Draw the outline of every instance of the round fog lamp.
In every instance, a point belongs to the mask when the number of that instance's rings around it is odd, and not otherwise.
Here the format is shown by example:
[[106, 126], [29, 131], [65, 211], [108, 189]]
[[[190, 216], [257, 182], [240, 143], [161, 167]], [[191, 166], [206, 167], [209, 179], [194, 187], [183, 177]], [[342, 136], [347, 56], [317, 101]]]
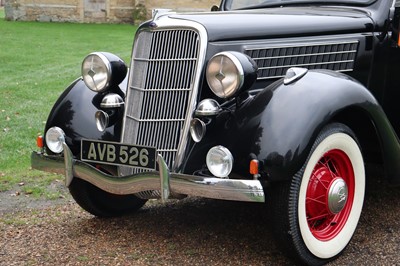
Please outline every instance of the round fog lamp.
[[65, 141], [65, 134], [63, 130], [61, 128], [57, 127], [51, 127], [47, 132], [45, 137], [47, 146], [52, 152], [57, 153], [61, 153], [63, 150], [63, 144]]
[[95, 113], [95, 119], [97, 128], [100, 132], [104, 132], [107, 127], [108, 127], [109, 121], [109, 115], [105, 112], [100, 110]]
[[206, 163], [208, 168], [213, 175], [217, 177], [223, 178], [228, 177], [228, 176], [231, 172], [233, 167], [233, 157], [230, 151], [226, 148], [222, 146], [216, 146], [212, 148], [211, 148], [207, 154], [206, 159]]

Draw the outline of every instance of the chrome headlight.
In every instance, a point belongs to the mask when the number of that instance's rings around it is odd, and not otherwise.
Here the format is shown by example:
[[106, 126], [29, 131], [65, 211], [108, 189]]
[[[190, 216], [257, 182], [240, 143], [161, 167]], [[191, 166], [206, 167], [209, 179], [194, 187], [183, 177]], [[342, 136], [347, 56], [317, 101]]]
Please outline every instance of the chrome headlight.
[[82, 67], [82, 76], [83, 80], [88, 88], [96, 92], [100, 92], [104, 91], [113, 85], [117, 85], [121, 83], [125, 77], [127, 72], [127, 67], [123, 60], [116, 56], [110, 53], [100, 52], [95, 52], [90, 54], [83, 60]]
[[63, 150], [63, 144], [65, 141], [65, 134], [63, 130], [61, 128], [57, 127], [52, 127], [47, 130], [45, 138], [47, 147], [53, 152], [56, 153], [61, 153]]
[[237, 95], [241, 88], [251, 86], [255, 81], [257, 74], [257, 66], [253, 59], [246, 55], [238, 52], [222, 52], [213, 56], [208, 63], [206, 71], [206, 76], [207, 82], [211, 90], [220, 98], [229, 98]]

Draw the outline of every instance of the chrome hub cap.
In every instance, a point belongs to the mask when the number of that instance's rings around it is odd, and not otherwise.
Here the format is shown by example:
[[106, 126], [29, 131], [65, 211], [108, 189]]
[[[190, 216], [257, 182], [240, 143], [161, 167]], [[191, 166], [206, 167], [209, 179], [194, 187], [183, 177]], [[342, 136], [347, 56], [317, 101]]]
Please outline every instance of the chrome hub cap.
[[348, 197], [348, 188], [346, 183], [342, 178], [338, 177], [332, 181], [328, 190], [327, 201], [328, 199], [328, 205], [329, 209], [332, 214], [337, 214], [342, 211], [347, 201]]

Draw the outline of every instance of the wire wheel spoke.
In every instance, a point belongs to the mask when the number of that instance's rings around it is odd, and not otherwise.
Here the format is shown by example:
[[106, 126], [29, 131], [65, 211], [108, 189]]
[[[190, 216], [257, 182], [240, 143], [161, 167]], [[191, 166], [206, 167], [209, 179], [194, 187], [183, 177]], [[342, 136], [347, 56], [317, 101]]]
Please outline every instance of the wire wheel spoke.
[[306, 213], [308, 226], [315, 236], [322, 239], [328, 239], [340, 232], [347, 220], [349, 211], [351, 207], [347, 203], [341, 207], [341, 198], [335, 199], [342, 194], [334, 189], [340, 184], [345, 184], [341, 186], [347, 186], [346, 184], [350, 179], [350, 183], [354, 182], [354, 176], [351, 163], [347, 155], [343, 151], [334, 149], [327, 152], [320, 158], [314, 167], [308, 184], [306, 198]]
[[323, 195], [322, 195], [318, 197], [307, 197], [306, 199], [306, 203], [307, 205], [311, 203], [312, 202], [324, 205], [326, 205], [326, 202], [323, 200], [325, 200], [325, 196]]
[[334, 224], [336, 223], [332, 223], [334, 217], [332, 214], [326, 213], [324, 213], [318, 216], [315, 216], [311, 218], [307, 218], [308, 223], [311, 230], [314, 231], [320, 231], [325, 230]]

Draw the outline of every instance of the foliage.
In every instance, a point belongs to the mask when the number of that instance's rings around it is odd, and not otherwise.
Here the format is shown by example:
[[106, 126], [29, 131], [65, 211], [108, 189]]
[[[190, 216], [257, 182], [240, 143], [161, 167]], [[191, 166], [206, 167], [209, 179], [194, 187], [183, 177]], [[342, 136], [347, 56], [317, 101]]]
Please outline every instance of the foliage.
[[133, 19], [135, 24], [139, 24], [144, 21], [148, 19], [148, 15], [147, 11], [146, 6], [140, 3], [138, 4], [136, 4], [134, 9], [133, 12]]
[[[20, 182], [35, 183], [35, 178], [40, 179], [47, 175], [30, 169], [30, 154], [32, 150], [37, 150], [35, 140], [37, 135], [42, 134], [45, 122], [54, 102], [66, 87], [80, 75], [80, 65], [83, 58], [92, 51], [108, 51], [118, 55], [128, 63], [136, 27], [131, 25], [86, 24], [22, 22], [11, 22], [0, 19], [0, 144], [0, 191], [6, 190]], [[0, 12], [0, 16], [5, 14]]]

